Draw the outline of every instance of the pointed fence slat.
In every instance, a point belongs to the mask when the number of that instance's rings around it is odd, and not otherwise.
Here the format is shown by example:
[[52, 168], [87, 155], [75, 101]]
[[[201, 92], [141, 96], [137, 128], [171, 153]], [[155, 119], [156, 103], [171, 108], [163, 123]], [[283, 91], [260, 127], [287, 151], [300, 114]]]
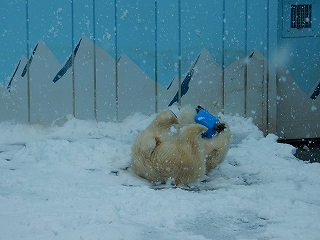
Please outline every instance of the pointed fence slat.
[[[265, 1], [259, 5], [264, 14], [252, 13], [254, 9], [247, 8], [245, 1], [192, 2], [172, 1], [167, 0], [136, 3], [128, 0], [107, 2], [99, 0], [86, 3], [75, 1], [69, 2], [58, 0], [49, 4], [47, 9], [38, 14], [37, 1], [31, 1], [29, 5], [23, 5], [28, 16], [26, 33], [28, 37], [26, 56], [32, 60], [23, 77], [20, 77], [27, 60], [22, 61], [12, 82], [13, 91], [8, 94], [6, 87], [1, 88], [0, 106], [1, 112], [0, 120], [14, 119], [20, 122], [41, 123], [47, 125], [70, 113], [81, 119], [94, 119], [98, 121], [123, 120], [135, 111], [150, 115], [167, 107], [170, 103], [179, 104], [175, 97], [181, 89], [181, 104], [201, 105], [213, 113], [237, 114], [252, 118], [264, 132], [275, 131], [275, 82], [276, 74], [272, 71], [266, 55], [269, 50], [265, 50], [266, 34], [254, 28], [255, 19], [263, 21], [269, 18], [265, 8], [269, 2]], [[249, 60], [248, 52], [262, 42]], [[241, 26], [250, 28], [234, 28], [233, 20], [238, 21]], [[7, 38], [3, 37], [0, 42], [5, 43]], [[250, 12], [253, 19], [247, 20]], [[37, 44], [37, 51], [32, 52]]]

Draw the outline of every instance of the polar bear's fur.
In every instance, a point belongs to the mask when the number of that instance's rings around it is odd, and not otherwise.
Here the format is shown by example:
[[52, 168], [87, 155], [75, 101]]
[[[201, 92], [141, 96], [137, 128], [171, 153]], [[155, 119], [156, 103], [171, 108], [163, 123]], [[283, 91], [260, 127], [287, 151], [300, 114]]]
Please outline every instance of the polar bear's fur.
[[207, 130], [207, 128], [199, 124], [190, 124], [181, 129], [180, 132], [163, 141], [158, 142], [151, 152], [149, 156], [141, 155], [137, 148], [133, 147], [133, 156], [132, 163], [133, 169], [138, 175], [151, 181], [165, 183], [169, 180], [173, 181], [176, 185], [185, 184], [196, 181], [204, 177], [206, 171], [205, 160], [205, 154], [200, 140], [201, 134]]
[[190, 124], [195, 123], [195, 122], [194, 118], [197, 113], [195, 108], [190, 105], [184, 105], [180, 110], [178, 116], [179, 123], [179, 127], [182, 127], [188, 124]]
[[218, 164], [222, 163], [225, 159], [231, 143], [231, 134], [229, 128], [229, 126], [225, 123], [224, 123], [226, 127], [223, 131], [217, 134], [217, 135], [210, 139], [201, 138], [200, 140], [204, 146], [204, 151], [206, 155], [206, 171], [207, 173], [214, 169]]
[[[229, 127], [227, 123], [219, 121], [224, 124], [226, 128], [211, 139], [201, 138], [200, 141], [202, 142], [206, 156], [206, 172], [208, 172], [215, 168], [218, 164], [222, 163], [225, 159], [231, 143], [231, 135]], [[194, 117], [197, 113], [194, 107], [190, 105], [186, 105], [180, 109], [178, 118], [179, 122], [179, 126], [182, 127], [187, 124], [195, 123]]]
[[[138, 135], [132, 147], [132, 170], [139, 176], [147, 179], [153, 182], [158, 182], [165, 183], [170, 180], [175, 184], [186, 184], [197, 181], [203, 178], [205, 174], [224, 161], [231, 142], [231, 135], [228, 125], [225, 123], [226, 128], [211, 139], [202, 138], [201, 134], [205, 132], [207, 128], [200, 124], [196, 124], [194, 118], [196, 111], [192, 106], [188, 105], [181, 109], [178, 118], [168, 109], [160, 112], [147, 128]], [[175, 132], [170, 131], [172, 126], [177, 124], [179, 130]]]
[[158, 145], [162, 142], [169, 138], [172, 134], [170, 130], [173, 125], [178, 123], [178, 120], [174, 113], [168, 109], [159, 113], [156, 117], [145, 130], [138, 134], [134, 143], [132, 147], [132, 166], [134, 171], [140, 176], [144, 175], [146, 172], [145, 159], [149, 159], [153, 151], [156, 147]]

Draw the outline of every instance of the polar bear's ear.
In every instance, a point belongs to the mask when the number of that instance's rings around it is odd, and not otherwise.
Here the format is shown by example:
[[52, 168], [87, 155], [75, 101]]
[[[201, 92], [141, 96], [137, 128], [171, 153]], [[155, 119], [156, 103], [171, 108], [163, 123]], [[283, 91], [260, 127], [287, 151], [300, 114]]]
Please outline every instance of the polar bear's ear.
[[181, 136], [187, 138], [194, 137], [194, 138], [207, 131], [208, 129], [208, 128], [200, 124], [190, 124], [186, 126], [181, 133]]

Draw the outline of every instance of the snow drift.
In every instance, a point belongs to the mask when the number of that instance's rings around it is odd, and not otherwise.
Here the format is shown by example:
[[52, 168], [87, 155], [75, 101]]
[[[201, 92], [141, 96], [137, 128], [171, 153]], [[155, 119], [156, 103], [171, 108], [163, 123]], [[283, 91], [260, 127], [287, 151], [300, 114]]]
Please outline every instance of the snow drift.
[[209, 173], [205, 181], [184, 187], [155, 186], [131, 173], [130, 162], [131, 146], [137, 133], [146, 127], [155, 116], [136, 114], [129, 117], [121, 123], [85, 121], [76, 119], [70, 116], [57, 122], [50, 127], [43, 127], [39, 125], [28, 125], [5, 122], [0, 123], [0, 239], [192, 239], [318, 239], [318, 222], [320, 214], [320, 163], [311, 164], [295, 158], [293, 154], [295, 150], [292, 146], [278, 143], [275, 135], [264, 136], [251, 120], [235, 116], [219, 116], [230, 125], [233, 141], [226, 159], [220, 166]]

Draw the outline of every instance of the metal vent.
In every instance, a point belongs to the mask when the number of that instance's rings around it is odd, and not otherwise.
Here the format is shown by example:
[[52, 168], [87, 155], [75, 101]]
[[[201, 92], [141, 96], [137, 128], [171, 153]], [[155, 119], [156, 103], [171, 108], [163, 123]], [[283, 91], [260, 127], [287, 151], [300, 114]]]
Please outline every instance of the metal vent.
[[291, 28], [295, 28], [299, 29], [306, 28], [311, 28], [312, 18], [311, 19], [312, 5], [310, 4], [306, 4], [304, 5], [291, 5]]

